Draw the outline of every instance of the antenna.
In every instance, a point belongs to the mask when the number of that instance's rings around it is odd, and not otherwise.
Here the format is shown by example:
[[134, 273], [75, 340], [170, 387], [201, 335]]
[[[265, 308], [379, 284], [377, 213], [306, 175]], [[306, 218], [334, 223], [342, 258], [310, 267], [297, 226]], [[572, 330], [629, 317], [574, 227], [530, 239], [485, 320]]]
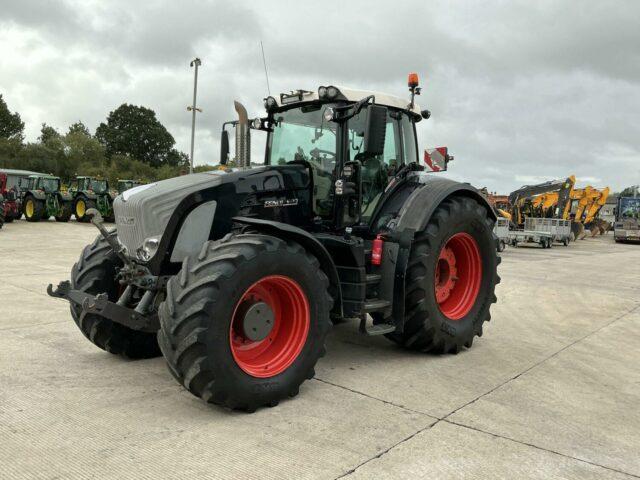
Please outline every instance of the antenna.
[[268, 75], [266, 62], [263, 44], [262, 40], [260, 40], [260, 44], [261, 48], [263, 62], [265, 73], [266, 80], [268, 92], [269, 97], [271, 95], [270, 92], [269, 80]]

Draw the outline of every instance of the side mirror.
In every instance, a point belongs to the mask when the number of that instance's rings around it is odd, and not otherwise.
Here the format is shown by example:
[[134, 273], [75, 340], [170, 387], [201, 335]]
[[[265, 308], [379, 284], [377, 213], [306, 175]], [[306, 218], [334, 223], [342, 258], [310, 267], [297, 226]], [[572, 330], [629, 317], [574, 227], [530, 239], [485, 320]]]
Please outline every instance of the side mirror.
[[229, 151], [229, 136], [227, 130], [224, 129], [222, 130], [221, 141], [220, 164], [226, 165], [228, 161]]
[[387, 112], [387, 108], [379, 105], [372, 104], [368, 108], [368, 112], [364, 135], [364, 153], [373, 156], [382, 155], [384, 150], [386, 129]]

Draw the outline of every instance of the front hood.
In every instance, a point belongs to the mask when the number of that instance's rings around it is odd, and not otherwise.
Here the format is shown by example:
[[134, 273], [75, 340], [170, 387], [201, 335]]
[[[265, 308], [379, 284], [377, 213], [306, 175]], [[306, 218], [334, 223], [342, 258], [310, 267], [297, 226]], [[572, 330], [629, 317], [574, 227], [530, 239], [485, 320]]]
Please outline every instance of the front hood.
[[146, 238], [162, 235], [175, 208], [185, 197], [197, 191], [219, 185], [224, 172], [207, 172], [196, 174], [186, 175], [132, 188], [117, 196], [113, 205], [118, 237], [130, 254], [135, 254], [135, 250], [141, 245]]

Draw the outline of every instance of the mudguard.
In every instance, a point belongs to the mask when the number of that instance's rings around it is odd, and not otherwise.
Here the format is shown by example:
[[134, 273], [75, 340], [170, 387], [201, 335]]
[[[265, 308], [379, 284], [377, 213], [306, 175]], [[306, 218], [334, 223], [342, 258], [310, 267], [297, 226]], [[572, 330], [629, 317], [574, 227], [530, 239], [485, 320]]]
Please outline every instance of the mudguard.
[[43, 191], [35, 190], [28, 190], [25, 194], [25, 199], [27, 195], [28, 196], [33, 196], [35, 199], [40, 200], [44, 200], [46, 199], [46, 195]]
[[[398, 199], [406, 198], [403, 204], [398, 213], [393, 230], [389, 236], [398, 246], [394, 253], [383, 258], [383, 271], [389, 272], [393, 270], [393, 282], [388, 278], [381, 283], [381, 298], [388, 299], [393, 299], [392, 316], [397, 333], [404, 332], [405, 308], [405, 281], [408, 263], [415, 233], [425, 229], [431, 217], [439, 205], [448, 198], [455, 195], [473, 198], [486, 208], [488, 215], [496, 221], [496, 216], [489, 203], [481, 193], [469, 184], [456, 182], [448, 179], [425, 174], [420, 174], [410, 180], [418, 180], [417, 184], [412, 182], [407, 184], [413, 189], [407, 198], [401, 193]], [[384, 277], [391, 277], [388, 272]]]
[[420, 231], [424, 229], [438, 206], [449, 197], [456, 195], [473, 198], [486, 208], [488, 214], [495, 222], [497, 218], [491, 206], [483, 195], [476, 189], [469, 184], [457, 182], [449, 179], [425, 175], [421, 177], [420, 182], [421, 186], [415, 189], [409, 196], [398, 214], [399, 218], [396, 228], [397, 231], [409, 230]]
[[60, 197], [62, 201], [67, 202], [73, 201], [72, 200], [73, 198], [71, 194], [67, 192], [59, 192]]
[[281, 238], [293, 240], [301, 245], [315, 256], [318, 260], [322, 269], [328, 276], [332, 293], [334, 297], [334, 304], [331, 312], [342, 317], [342, 297], [339, 276], [333, 260], [331, 256], [324, 246], [312, 235], [308, 232], [297, 227], [281, 222], [245, 217], [233, 217], [233, 221], [251, 226], [262, 232]]

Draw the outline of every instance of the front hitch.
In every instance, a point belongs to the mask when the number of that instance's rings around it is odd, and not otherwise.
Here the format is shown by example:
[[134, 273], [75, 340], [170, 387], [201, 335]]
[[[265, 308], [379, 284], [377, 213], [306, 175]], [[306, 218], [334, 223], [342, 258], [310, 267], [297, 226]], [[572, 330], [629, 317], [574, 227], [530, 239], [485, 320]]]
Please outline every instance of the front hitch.
[[79, 321], [81, 323], [86, 315], [91, 314], [99, 316], [120, 324], [135, 330], [150, 332], [156, 332], [159, 328], [159, 323], [157, 314], [153, 314], [148, 316], [142, 313], [147, 310], [153, 298], [154, 293], [150, 291], [146, 291], [135, 310], [122, 305], [109, 301], [106, 293], [95, 295], [89, 294], [80, 290], [72, 289], [70, 281], [66, 280], [59, 283], [55, 290], [52, 284], [48, 284], [47, 291], [48, 295], [55, 298], [62, 298], [81, 307], [82, 311]]

